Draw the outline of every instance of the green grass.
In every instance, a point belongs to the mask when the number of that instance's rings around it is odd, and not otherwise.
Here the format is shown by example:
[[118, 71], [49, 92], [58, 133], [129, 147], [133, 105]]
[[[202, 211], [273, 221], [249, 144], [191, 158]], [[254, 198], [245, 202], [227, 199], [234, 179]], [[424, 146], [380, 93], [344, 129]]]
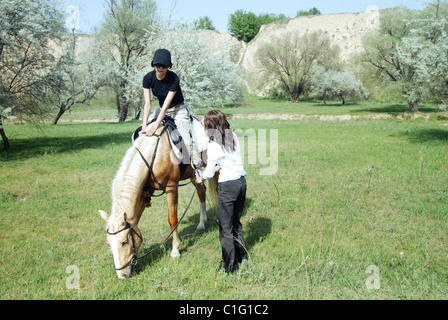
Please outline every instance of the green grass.
[[[11, 144], [11, 151], [0, 151], [0, 299], [448, 299], [448, 127], [437, 121], [428, 122], [368, 120], [324, 122], [316, 121], [279, 121], [231, 120], [231, 127], [245, 132], [276, 129], [279, 133], [278, 172], [271, 176], [258, 175], [263, 164], [246, 164], [248, 187], [246, 207], [242, 222], [250, 257], [237, 274], [228, 276], [216, 271], [220, 258], [218, 231], [211, 218], [211, 209], [206, 231], [196, 232], [199, 215], [199, 203], [196, 199], [180, 228], [182, 258], [176, 262], [170, 259], [171, 240], [163, 248], [157, 245], [169, 232], [165, 197], [154, 199], [152, 208], [146, 210], [139, 226], [145, 236], [141, 253], [155, 249], [148, 257], [139, 262], [136, 275], [131, 279], [119, 282], [112, 267], [112, 256], [105, 239], [104, 223], [97, 212], [99, 208], [110, 212], [110, 184], [124, 154], [130, 146], [130, 135], [140, 122], [112, 123], [61, 123], [56, 126], [45, 124], [39, 130], [28, 124], [6, 124], [5, 129]], [[366, 269], [373, 264], [380, 270], [380, 290], [368, 290]], [[68, 290], [66, 268], [73, 265], [80, 269], [80, 290]], [[180, 211], [186, 207], [192, 192], [191, 186], [180, 189]], [[279, 103], [279, 109], [290, 107]]]
[[[345, 105], [338, 101], [326, 103], [327, 105], [321, 102], [305, 101], [297, 103], [293, 103], [287, 100], [280, 99], [264, 98], [253, 96], [247, 96], [245, 100], [238, 106], [229, 105], [222, 110], [227, 114], [260, 114], [264, 113], [275, 114], [292, 114], [315, 115], [357, 115], [380, 114], [395, 114], [408, 113], [409, 109], [405, 103], [379, 103], [372, 102], [348, 103]], [[424, 104], [419, 107], [420, 113], [438, 113], [438, 106], [429, 104]]]
[[[109, 95], [104, 93], [90, 101], [89, 105], [81, 104], [74, 105], [71, 109], [64, 114], [61, 119], [64, 120], [89, 119], [104, 119], [102, 118], [111, 119], [116, 118], [118, 121], [118, 114], [113, 95]], [[133, 116], [133, 112], [129, 112], [129, 116]]]
[[[340, 101], [330, 102], [325, 105], [321, 102], [305, 101], [298, 103], [293, 103], [287, 100], [256, 97], [258, 96], [247, 95], [244, 101], [236, 105], [229, 103], [222, 109], [227, 115], [236, 114], [291, 114], [314, 115], [356, 115], [397, 114], [408, 113], [409, 109], [405, 103], [388, 103], [372, 102], [348, 103], [344, 106]], [[75, 105], [70, 112], [66, 112], [61, 119], [64, 120], [87, 119], [112, 119], [117, 118], [117, 111], [114, 105], [114, 100], [109, 96], [103, 95], [93, 99], [90, 105]], [[438, 106], [430, 104], [422, 104], [419, 109], [421, 114], [432, 115], [437, 119], [439, 115], [447, 121], [448, 116], [438, 113]], [[196, 114], [205, 114], [208, 110], [200, 109], [195, 111]], [[133, 117], [133, 111], [131, 110], [128, 115]]]

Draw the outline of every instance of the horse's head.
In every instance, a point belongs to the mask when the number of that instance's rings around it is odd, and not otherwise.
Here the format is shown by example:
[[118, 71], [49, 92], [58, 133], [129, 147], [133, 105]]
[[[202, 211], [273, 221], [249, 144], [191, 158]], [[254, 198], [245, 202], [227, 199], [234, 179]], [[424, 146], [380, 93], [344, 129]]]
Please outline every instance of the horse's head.
[[121, 217], [111, 220], [107, 213], [103, 211], [99, 211], [100, 215], [106, 222], [106, 239], [113, 253], [114, 265], [118, 278], [121, 279], [129, 278], [132, 273], [132, 267], [136, 264], [138, 259], [137, 256], [138, 251], [142, 243], [142, 236], [140, 231], [137, 226], [126, 221], [126, 213]]

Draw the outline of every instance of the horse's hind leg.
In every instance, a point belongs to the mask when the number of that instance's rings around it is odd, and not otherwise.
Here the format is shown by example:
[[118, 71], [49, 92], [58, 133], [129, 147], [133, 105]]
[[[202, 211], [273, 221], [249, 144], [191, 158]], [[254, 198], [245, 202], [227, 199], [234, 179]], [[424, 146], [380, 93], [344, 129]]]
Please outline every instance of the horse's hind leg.
[[198, 227], [197, 225], [197, 230], [204, 230], [205, 228], [205, 222], [207, 221], [206, 206], [206, 192], [205, 185], [203, 184], [195, 184], [200, 202], [200, 221]]
[[170, 256], [174, 259], [180, 258], [179, 248], [180, 244], [180, 240], [178, 234], [178, 228], [176, 228], [178, 221], [177, 211], [178, 207], [178, 192], [177, 188], [172, 188], [166, 191], [167, 195], [168, 207], [169, 211], [168, 220], [171, 228], [171, 232], [175, 227], [176, 229], [172, 235], [173, 239], [172, 244], [172, 250]]

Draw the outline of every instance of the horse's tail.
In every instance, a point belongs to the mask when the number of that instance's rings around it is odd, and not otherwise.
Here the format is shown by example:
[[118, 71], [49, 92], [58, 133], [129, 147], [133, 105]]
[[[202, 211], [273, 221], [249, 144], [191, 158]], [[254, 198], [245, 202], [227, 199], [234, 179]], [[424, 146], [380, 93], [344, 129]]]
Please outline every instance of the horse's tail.
[[219, 173], [215, 173], [215, 176], [211, 179], [208, 180], [208, 187], [211, 204], [215, 208], [217, 208], [218, 204], [218, 183]]

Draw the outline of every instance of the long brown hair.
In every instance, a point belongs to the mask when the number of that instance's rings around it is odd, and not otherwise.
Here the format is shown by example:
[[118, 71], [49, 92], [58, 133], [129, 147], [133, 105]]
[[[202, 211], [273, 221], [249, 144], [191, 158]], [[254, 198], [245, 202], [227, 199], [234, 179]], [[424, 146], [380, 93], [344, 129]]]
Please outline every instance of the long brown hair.
[[233, 135], [233, 133], [230, 128], [230, 125], [224, 113], [218, 110], [212, 110], [205, 115], [204, 120], [204, 125], [206, 133], [210, 140], [215, 142], [222, 146], [223, 150], [227, 151], [231, 153], [235, 150], [235, 145]]

